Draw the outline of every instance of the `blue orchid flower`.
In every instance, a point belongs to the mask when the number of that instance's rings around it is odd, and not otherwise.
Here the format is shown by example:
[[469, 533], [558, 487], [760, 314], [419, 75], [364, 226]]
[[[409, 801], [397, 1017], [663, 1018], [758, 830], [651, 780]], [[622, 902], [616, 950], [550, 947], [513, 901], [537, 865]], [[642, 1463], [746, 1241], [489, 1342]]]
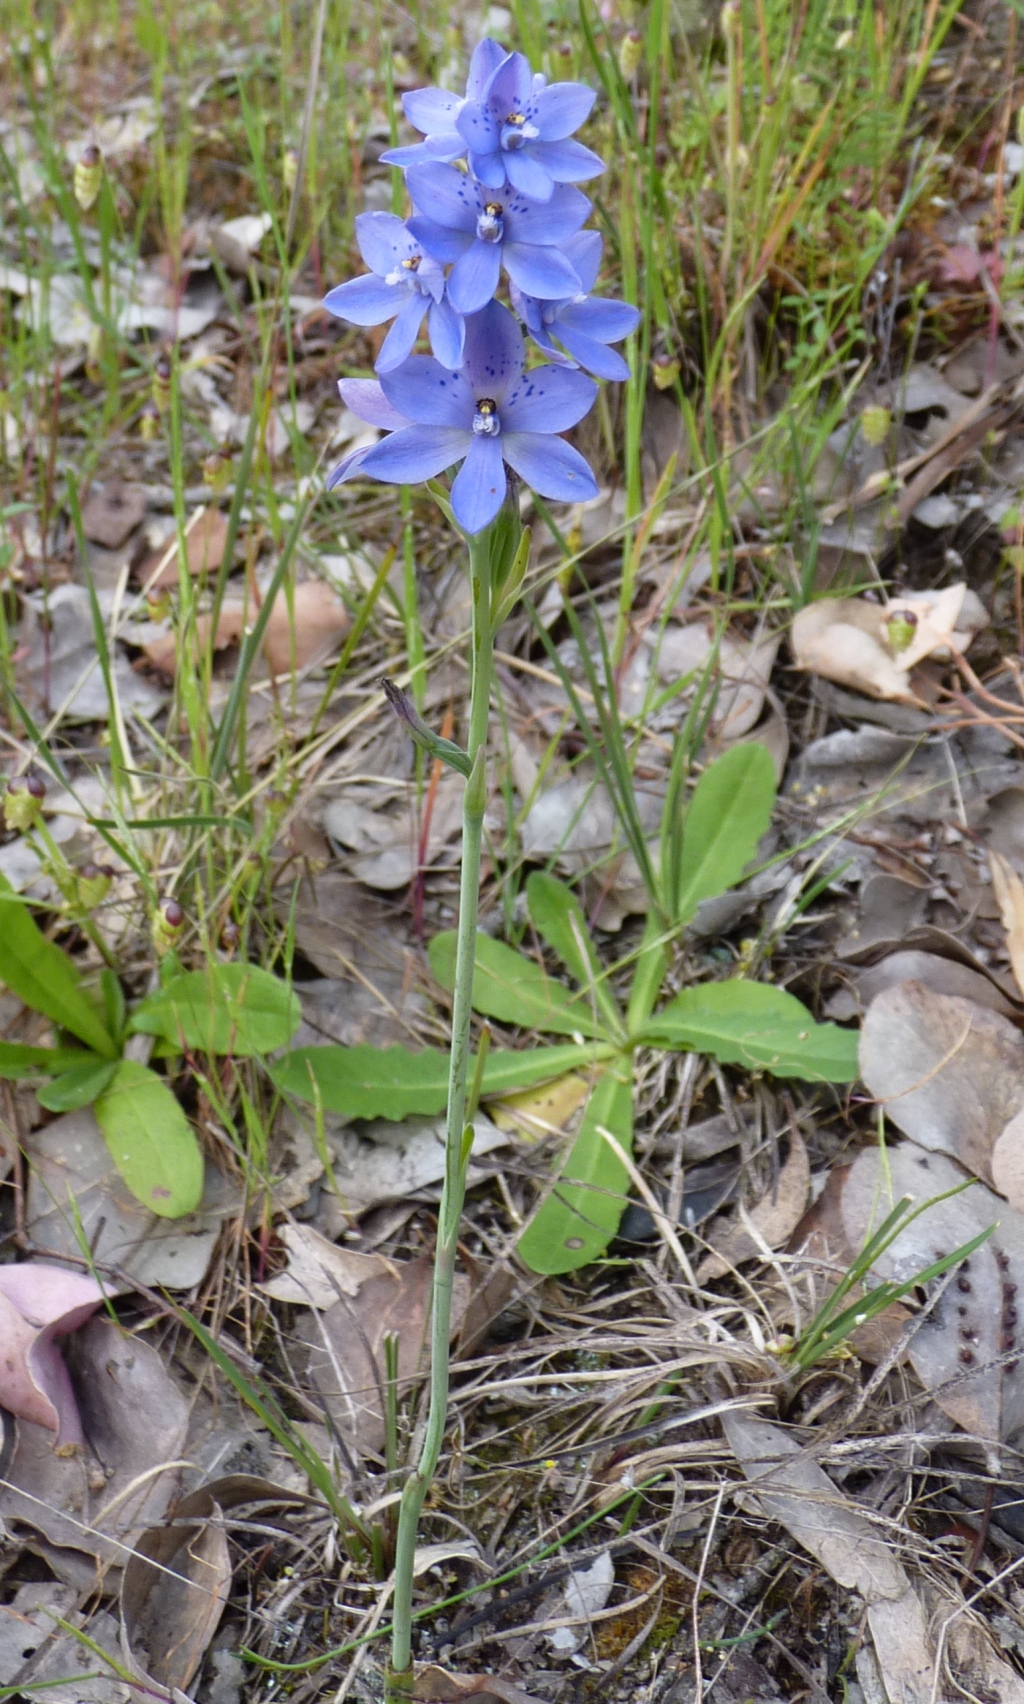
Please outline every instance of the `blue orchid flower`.
[[384, 340], [377, 363], [377, 371], [388, 371], [400, 365], [411, 353], [426, 315], [433, 354], [446, 368], [458, 368], [462, 359], [465, 324], [448, 299], [443, 265], [427, 254], [400, 218], [384, 211], [359, 214], [355, 222], [358, 246], [371, 273], [334, 287], [325, 297], [324, 305], [333, 315], [360, 326], [374, 326], [392, 317], [396, 320]]
[[494, 70], [481, 97], [466, 99], [455, 116], [455, 126], [465, 143], [472, 172], [486, 187], [499, 190], [507, 179], [516, 190], [537, 200], [548, 201], [556, 184], [578, 182], [600, 175], [605, 166], [597, 154], [569, 138], [591, 113], [596, 93], [584, 84], [565, 82], [548, 85], [543, 74], [534, 74], [524, 55], [513, 52]]
[[461, 97], [436, 86], [406, 93], [401, 100], [407, 120], [427, 137], [424, 142], [390, 149], [380, 156], [383, 163], [404, 167], [430, 160], [451, 161], [466, 154], [466, 142], [457, 127], [458, 115], [467, 102], [481, 100], [493, 74], [507, 57], [506, 50], [492, 38], [485, 38], [476, 47], [471, 58], [465, 96]]
[[378, 444], [350, 455], [330, 476], [331, 487], [358, 474], [398, 485], [432, 478], [458, 462], [463, 464], [452, 485], [451, 500], [456, 519], [467, 533], [477, 534], [495, 518], [507, 492], [506, 464], [540, 495], [558, 501], [581, 501], [596, 497], [598, 488], [586, 460], [558, 435], [580, 421], [595, 401], [597, 386], [580, 371], [548, 364], [526, 372], [524, 339], [514, 316], [494, 300], [467, 320], [463, 369], [453, 374], [429, 356], [415, 356], [355, 396], [349, 382], [341, 388], [348, 405], [376, 424], [388, 418], [402, 421]]
[[560, 298], [580, 293], [580, 279], [560, 248], [579, 229], [592, 207], [586, 196], [567, 186], [557, 186], [548, 201], [539, 204], [507, 186], [491, 190], [453, 166], [438, 163], [411, 167], [406, 182], [417, 212], [407, 226], [426, 252], [443, 265], [453, 263], [447, 283], [449, 301], [459, 314], [477, 313], [496, 292], [502, 265], [523, 293], [543, 299]]
[[[627, 380], [630, 370], [623, 357], [606, 346], [619, 341], [635, 330], [640, 318], [639, 310], [629, 303], [589, 295], [597, 280], [604, 242], [597, 231], [581, 231], [567, 241], [563, 252], [581, 280], [581, 294], [560, 299], [544, 300], [524, 294], [513, 282], [510, 289], [512, 303], [535, 343], [549, 354], [554, 362], [581, 366], [602, 380]], [[557, 349], [553, 339], [557, 337], [568, 357]]]

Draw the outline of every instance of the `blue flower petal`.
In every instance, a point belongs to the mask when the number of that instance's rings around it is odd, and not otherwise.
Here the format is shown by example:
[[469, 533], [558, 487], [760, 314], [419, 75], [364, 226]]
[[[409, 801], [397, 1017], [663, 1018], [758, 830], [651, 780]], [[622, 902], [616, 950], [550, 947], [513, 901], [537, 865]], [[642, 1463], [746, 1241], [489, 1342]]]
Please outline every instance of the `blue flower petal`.
[[553, 328], [567, 349], [579, 364], [597, 377], [605, 380], [618, 381], [628, 379], [630, 372], [629, 366], [619, 353], [609, 348], [606, 343], [567, 327], [560, 320]]
[[507, 484], [500, 439], [477, 436], [472, 442], [463, 465], [452, 484], [451, 493], [452, 508], [459, 523], [468, 534], [478, 533], [493, 520], [504, 500]]
[[387, 335], [381, 348], [376, 364], [377, 373], [391, 372], [408, 358], [415, 344], [428, 305], [426, 297], [419, 293], [411, 293]]
[[598, 487], [588, 463], [574, 448], [562, 439], [545, 434], [529, 432], [502, 434], [501, 442], [505, 459], [528, 485], [540, 495], [558, 501], [586, 501], [598, 496]]
[[391, 431], [399, 429], [409, 424], [409, 420], [389, 403], [378, 379], [342, 379], [338, 386], [339, 392], [347, 407], [361, 419], [378, 428]]
[[436, 426], [471, 430], [475, 409], [475, 397], [467, 378], [461, 373], [452, 372], [431, 357], [413, 356], [392, 372], [381, 372], [382, 388], [387, 399], [408, 421], [427, 427]]
[[431, 163], [411, 168], [406, 179], [409, 193], [418, 213], [435, 224], [475, 235], [477, 219], [482, 206], [479, 189], [467, 175], [454, 167], [440, 163]]
[[334, 287], [325, 297], [323, 305], [332, 314], [358, 326], [373, 326], [393, 317], [400, 311], [408, 295], [404, 286], [387, 284], [373, 272]]
[[504, 218], [505, 234], [509, 241], [546, 245], [562, 245], [577, 232], [591, 211], [591, 203], [582, 193], [568, 186], [557, 186], [548, 202], [538, 204], [517, 193], [506, 205]]
[[453, 264], [476, 239], [474, 233], [451, 229], [434, 223], [424, 217], [414, 216], [409, 221], [409, 228], [426, 253], [441, 264]]
[[493, 74], [486, 88], [483, 98], [491, 108], [499, 124], [503, 124], [510, 113], [524, 111], [530, 105], [533, 92], [533, 74], [528, 61], [522, 53], [511, 53], [502, 61]]
[[424, 163], [455, 160], [465, 152], [465, 145], [457, 130], [434, 137], [429, 137], [419, 143], [388, 149], [380, 155], [380, 162], [405, 168]]
[[511, 278], [525, 294], [545, 299], [556, 299], [579, 294], [579, 279], [565, 256], [556, 248], [517, 242], [503, 244], [502, 252], [505, 266]]
[[510, 182], [517, 191], [540, 202], [550, 201], [554, 188], [554, 180], [542, 162], [544, 150], [529, 146], [520, 151], [508, 151], [501, 156]]
[[536, 95], [532, 103], [532, 116], [543, 141], [559, 141], [569, 137], [589, 116], [596, 98], [596, 92], [585, 84], [563, 82], [550, 84]]
[[428, 327], [433, 354], [442, 366], [455, 371], [462, 365], [465, 340], [465, 321], [454, 309], [446, 297], [429, 308]]
[[463, 371], [476, 399], [486, 397], [497, 403], [500, 413], [508, 396], [517, 385], [522, 375], [525, 362], [525, 347], [521, 331], [513, 315], [500, 303], [491, 300], [482, 310], [467, 319]]
[[360, 251], [367, 266], [382, 277], [393, 270], [402, 260], [416, 256], [419, 252], [419, 246], [409, 232], [403, 220], [393, 214], [379, 211], [362, 213], [355, 219], [355, 232]]
[[524, 374], [501, 410], [502, 432], [559, 433], [575, 425], [592, 407], [597, 395], [597, 387], [593, 381], [578, 371], [552, 365], [544, 365]]
[[402, 106], [406, 117], [414, 128], [428, 135], [454, 131], [458, 114], [463, 102], [462, 98], [448, 91], [433, 86], [406, 93], [402, 98]]
[[640, 318], [639, 310], [631, 304], [612, 299], [589, 296], [582, 301], [572, 301], [561, 308], [557, 316], [559, 336], [564, 331], [572, 330], [603, 343], [614, 343], [631, 334], [637, 328]]
[[357, 476], [370, 449], [376, 446], [363, 446], [347, 454], [330, 472], [326, 481], [326, 490], [332, 490], [345, 481]]
[[489, 191], [500, 191], [505, 187], [508, 156], [500, 151], [489, 153], [471, 152], [469, 156], [470, 168], [475, 178]]
[[368, 450], [359, 465], [360, 471], [373, 478], [390, 483], [414, 483], [434, 477], [467, 454], [472, 440], [472, 433], [444, 426], [410, 425], [391, 434]]
[[454, 265], [448, 279], [448, 293], [450, 301], [457, 312], [464, 315], [477, 312], [494, 296], [499, 280], [503, 245], [475, 239]]
[[466, 86], [466, 99], [478, 101], [483, 98], [489, 81], [495, 72], [508, 56], [505, 48], [493, 38], [483, 38], [477, 45], [471, 57]]
[[603, 240], [600, 233], [594, 230], [584, 230], [571, 237], [565, 245], [565, 253], [578, 276], [584, 293], [590, 294], [597, 282], [603, 250]]
[[470, 151], [486, 155], [494, 153], [500, 146], [500, 128], [489, 108], [477, 101], [469, 101], [464, 104], [457, 117], [456, 127]]
[[605, 166], [599, 155], [576, 141], [569, 140], [554, 142], [539, 142], [527, 144], [523, 151], [526, 155], [534, 157], [556, 183], [574, 183], [594, 178], [604, 172]]

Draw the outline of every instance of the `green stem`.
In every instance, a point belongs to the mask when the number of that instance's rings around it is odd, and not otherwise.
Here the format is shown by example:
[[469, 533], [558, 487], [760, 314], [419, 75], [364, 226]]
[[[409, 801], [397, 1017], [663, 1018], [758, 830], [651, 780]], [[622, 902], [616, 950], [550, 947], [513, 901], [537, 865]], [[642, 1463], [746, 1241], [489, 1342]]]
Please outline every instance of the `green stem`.
[[406, 1704], [412, 1693], [412, 1603], [414, 1558], [420, 1514], [440, 1456], [448, 1406], [451, 1305], [469, 1147], [465, 1137], [472, 989], [477, 924], [482, 833], [486, 794], [486, 747], [493, 662], [493, 633], [491, 625], [491, 528], [469, 540], [472, 601], [472, 678], [468, 751], [471, 769], [464, 796], [461, 880], [453, 1008], [445, 1171], [440, 1207], [433, 1288], [429, 1404], [421, 1457], [404, 1485], [399, 1511], [394, 1578], [392, 1651], [385, 1696], [387, 1704]]

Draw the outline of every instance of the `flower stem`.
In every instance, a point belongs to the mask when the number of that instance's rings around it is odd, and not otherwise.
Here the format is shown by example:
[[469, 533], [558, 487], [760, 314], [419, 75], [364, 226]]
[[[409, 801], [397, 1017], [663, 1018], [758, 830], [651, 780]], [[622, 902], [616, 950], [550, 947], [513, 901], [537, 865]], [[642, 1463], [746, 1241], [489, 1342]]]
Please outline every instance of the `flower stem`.
[[445, 1170], [439, 1213], [432, 1302], [429, 1407], [420, 1458], [404, 1484], [399, 1511], [394, 1578], [392, 1649], [385, 1696], [386, 1704], [406, 1704], [412, 1695], [413, 1677], [411, 1637], [414, 1558], [419, 1520], [426, 1494], [435, 1474], [443, 1440], [448, 1404], [451, 1307], [457, 1248], [471, 1141], [466, 1141], [466, 1114], [472, 989], [478, 909], [482, 833], [486, 796], [486, 748], [493, 663], [490, 527], [469, 540], [472, 605], [472, 672], [468, 753], [471, 765], [464, 796], [461, 880], [453, 1006]]

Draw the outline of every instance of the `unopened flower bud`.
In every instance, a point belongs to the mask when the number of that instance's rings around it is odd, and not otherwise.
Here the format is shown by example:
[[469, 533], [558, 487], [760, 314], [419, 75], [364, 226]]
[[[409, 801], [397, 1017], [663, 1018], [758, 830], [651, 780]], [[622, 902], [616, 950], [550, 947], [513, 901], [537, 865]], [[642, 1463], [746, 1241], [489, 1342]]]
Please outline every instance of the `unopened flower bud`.
[[626, 34], [620, 43], [618, 57], [620, 70], [624, 79], [629, 82], [636, 76], [642, 56], [643, 38], [638, 30], [633, 29]]
[[223, 924], [220, 935], [220, 940], [223, 950], [228, 953], [234, 953], [238, 948], [240, 941], [240, 930], [238, 925], [233, 919], [229, 918]]
[[103, 175], [103, 163], [101, 151], [95, 142], [89, 142], [84, 145], [74, 172], [74, 193], [76, 201], [83, 212], [88, 211], [94, 204], [99, 194]]
[[82, 910], [91, 912], [102, 902], [109, 890], [114, 872], [110, 866], [88, 862], [79, 869], [77, 879], [77, 901]]
[[171, 949], [179, 937], [185, 920], [185, 915], [182, 907], [176, 900], [168, 898], [160, 903], [152, 917], [152, 934], [154, 945], [158, 955], [162, 956]]
[[738, 0], [726, 0], [721, 8], [719, 16], [719, 21], [722, 34], [727, 37], [738, 28], [740, 20], [740, 11]]
[[9, 830], [23, 833], [34, 827], [39, 818], [46, 790], [43, 782], [38, 776], [31, 774], [25, 777], [17, 777], [10, 781], [4, 798], [3, 813], [5, 826]]
[[161, 353], [155, 362], [152, 375], [152, 401], [159, 414], [166, 413], [170, 403], [171, 362], [167, 353]]
[[913, 610], [899, 609], [891, 612], [885, 622], [888, 645], [894, 655], [898, 655], [907, 650], [914, 638], [918, 624], [918, 617]]
[[887, 438], [892, 422], [891, 411], [882, 405], [872, 405], [864, 409], [860, 417], [860, 426], [862, 435], [866, 443], [873, 447], [880, 446]]
[[233, 460], [230, 450], [223, 449], [209, 453], [203, 460], [203, 480], [213, 493], [223, 492], [229, 482]]
[[140, 413], [138, 422], [140, 435], [145, 442], [152, 442], [158, 434], [160, 422], [160, 413], [152, 399], [147, 399]]
[[662, 353], [653, 357], [651, 363], [651, 374], [656, 388], [662, 391], [670, 389], [679, 377], [681, 368], [679, 359]]
[[166, 586], [160, 587], [154, 586], [146, 593], [146, 610], [147, 618], [153, 622], [161, 622], [166, 619], [170, 612], [171, 604], [169, 590]]
[[286, 192], [290, 195], [294, 189], [297, 180], [298, 170], [298, 154], [294, 148], [287, 148], [284, 152], [282, 159], [282, 180]]

